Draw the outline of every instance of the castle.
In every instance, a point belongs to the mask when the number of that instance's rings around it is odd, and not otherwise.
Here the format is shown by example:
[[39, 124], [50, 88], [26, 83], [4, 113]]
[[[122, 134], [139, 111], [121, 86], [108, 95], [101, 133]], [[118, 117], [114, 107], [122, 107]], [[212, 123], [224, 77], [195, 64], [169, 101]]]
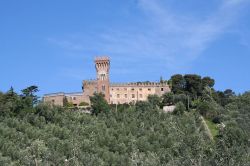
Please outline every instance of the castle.
[[110, 59], [107, 57], [96, 57], [94, 61], [96, 70], [96, 80], [84, 80], [82, 84], [82, 92], [76, 93], [62, 93], [64, 92], [50, 94], [46, 94], [43, 98], [44, 102], [49, 102], [58, 105], [63, 106], [65, 98], [69, 102], [73, 103], [74, 106], [79, 106], [82, 102], [90, 104], [90, 96], [92, 96], [96, 93], [103, 93], [106, 99], [109, 104], [115, 104], [134, 103], [138, 101], [145, 101], [149, 95], [156, 95], [160, 96], [166, 93], [171, 91], [167, 83], [159, 82], [148, 82], [140, 83], [142, 82], [130, 83], [119, 83], [121, 84], [110, 83], [109, 77], [110, 63]]

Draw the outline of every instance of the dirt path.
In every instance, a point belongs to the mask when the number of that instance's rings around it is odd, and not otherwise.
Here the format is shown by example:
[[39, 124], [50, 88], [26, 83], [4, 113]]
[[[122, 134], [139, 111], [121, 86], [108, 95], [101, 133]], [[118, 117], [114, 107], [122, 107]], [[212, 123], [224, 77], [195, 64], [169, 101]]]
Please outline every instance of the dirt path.
[[206, 122], [203, 117], [204, 116], [201, 116], [202, 122], [205, 128], [205, 130], [210, 139], [213, 140], [213, 136]]

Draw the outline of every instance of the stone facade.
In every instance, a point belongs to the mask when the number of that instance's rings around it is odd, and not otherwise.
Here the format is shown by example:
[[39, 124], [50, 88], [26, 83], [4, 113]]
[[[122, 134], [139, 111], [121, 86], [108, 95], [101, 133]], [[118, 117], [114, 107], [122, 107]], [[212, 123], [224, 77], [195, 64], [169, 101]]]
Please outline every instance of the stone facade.
[[110, 87], [110, 102], [111, 104], [115, 104], [134, 103], [137, 101], [145, 101], [149, 95], [156, 95], [160, 96], [164, 94], [165, 93], [170, 92], [169, 86], [165, 83], [128, 83], [126, 84], [111, 84]]
[[147, 100], [148, 95], [156, 95], [160, 96], [165, 93], [170, 92], [169, 86], [165, 83], [146, 82], [144, 83], [139, 82], [137, 83], [122, 83], [118, 84], [110, 83], [109, 77], [110, 61], [109, 57], [96, 57], [94, 63], [95, 61], [95, 65], [97, 76], [96, 80], [84, 80], [82, 84], [82, 92], [76, 93], [62, 93], [64, 92], [58, 93], [48, 94], [43, 97], [44, 102], [49, 102], [58, 105], [63, 106], [64, 100], [66, 98], [68, 102], [72, 102], [75, 106], [79, 106], [80, 102], [85, 102], [90, 104], [90, 98], [95, 92], [99, 93], [103, 93], [105, 95], [105, 99], [111, 104], [115, 104], [134, 103], [138, 101], [143, 101]]
[[82, 102], [87, 102], [86, 98], [85, 97], [82, 93], [83, 92], [77, 93], [66, 93], [60, 92], [58, 93], [48, 94], [43, 97], [43, 101], [49, 103], [57, 105], [63, 106], [64, 104], [65, 99], [67, 99], [67, 101], [71, 103], [75, 106], [77, 106]]

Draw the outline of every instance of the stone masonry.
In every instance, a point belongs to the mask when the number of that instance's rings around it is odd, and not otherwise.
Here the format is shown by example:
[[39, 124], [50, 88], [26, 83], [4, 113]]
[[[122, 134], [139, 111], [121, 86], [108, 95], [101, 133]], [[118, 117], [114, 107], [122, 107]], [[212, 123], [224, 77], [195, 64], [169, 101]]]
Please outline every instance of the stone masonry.
[[160, 96], [166, 93], [171, 91], [167, 83], [146, 82], [142, 83], [143, 82], [131, 83], [121, 83], [117, 84], [113, 83], [110, 83], [109, 77], [110, 63], [110, 59], [107, 57], [96, 57], [94, 61], [96, 70], [96, 80], [84, 80], [82, 84], [82, 92], [76, 93], [64, 93], [62, 92], [58, 93], [46, 94], [43, 98], [44, 102], [48, 102], [57, 105], [63, 106], [64, 100], [66, 98], [68, 102], [72, 103], [76, 106], [83, 102], [90, 104], [90, 96], [92, 96], [96, 93], [103, 93], [105, 96], [105, 98], [109, 104], [115, 104], [134, 103], [138, 101], [143, 101], [147, 100], [148, 95], [156, 95]]

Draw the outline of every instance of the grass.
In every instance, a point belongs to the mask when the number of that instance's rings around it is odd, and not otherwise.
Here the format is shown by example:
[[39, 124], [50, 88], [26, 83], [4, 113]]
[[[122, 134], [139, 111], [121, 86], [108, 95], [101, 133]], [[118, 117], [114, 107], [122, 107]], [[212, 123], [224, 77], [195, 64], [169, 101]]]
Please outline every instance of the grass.
[[205, 121], [213, 137], [216, 137], [214, 136], [218, 135], [219, 131], [217, 125], [211, 121], [207, 119], [205, 119]]

